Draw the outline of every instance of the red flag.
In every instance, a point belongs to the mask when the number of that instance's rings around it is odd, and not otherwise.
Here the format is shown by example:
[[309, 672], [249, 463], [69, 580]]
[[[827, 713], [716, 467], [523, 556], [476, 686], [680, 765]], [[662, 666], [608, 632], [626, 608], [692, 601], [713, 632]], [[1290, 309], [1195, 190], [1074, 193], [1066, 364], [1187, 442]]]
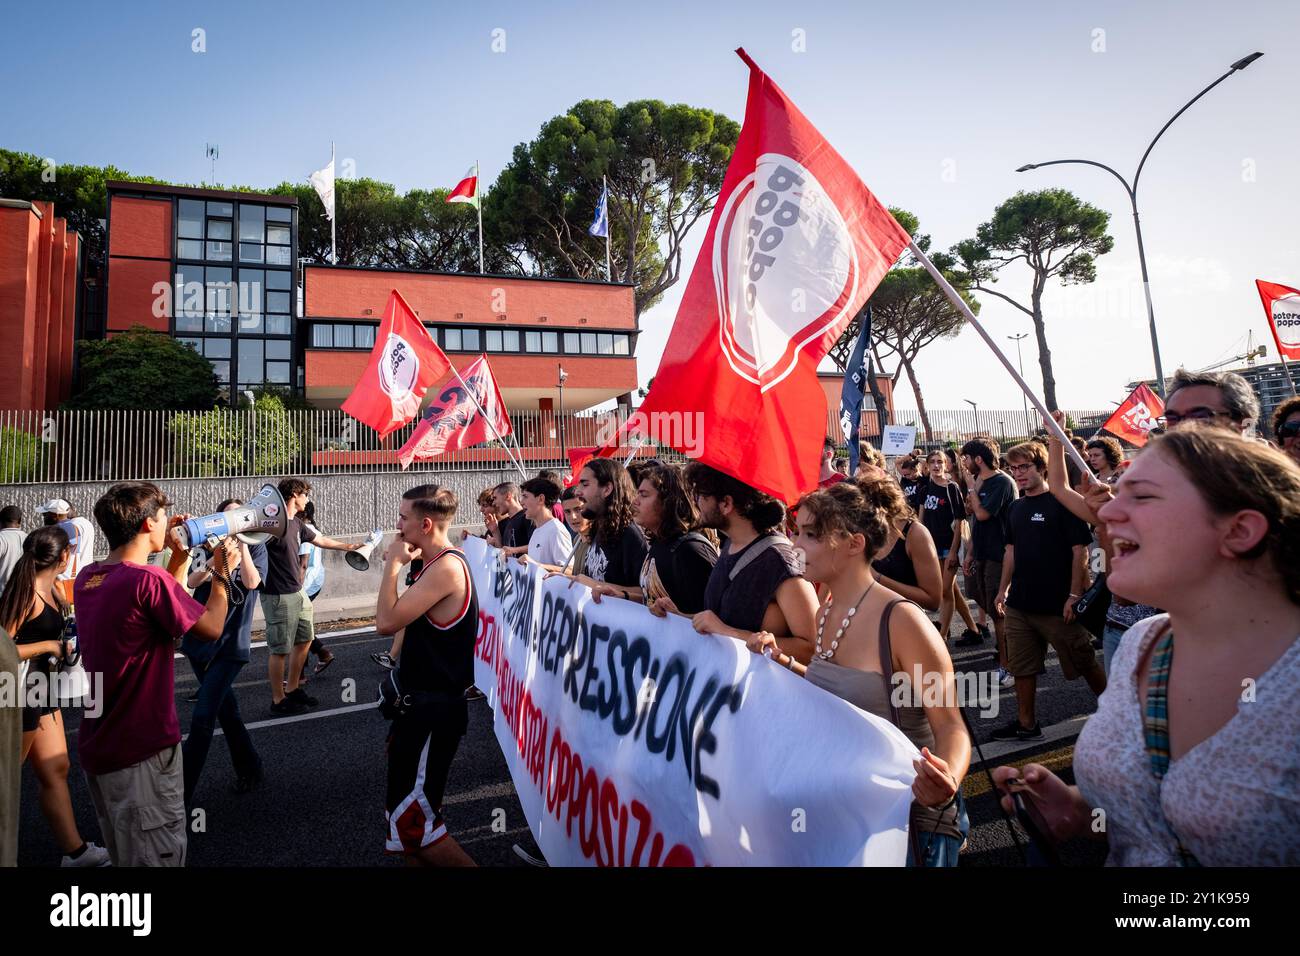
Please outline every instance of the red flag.
[[446, 203], [467, 203], [477, 206], [479, 201], [477, 189], [478, 173], [477, 163], [467, 171], [466, 176], [451, 190], [446, 199]]
[[1164, 413], [1164, 405], [1160, 398], [1146, 384], [1140, 384], [1117, 409], [1101, 428], [1139, 447], [1144, 446], [1149, 437], [1149, 433], [1157, 424], [1156, 420]]
[[341, 407], [343, 411], [375, 430], [381, 439], [412, 419], [418, 412], [427, 389], [440, 379], [450, 367], [450, 362], [400, 294], [393, 289], [366, 368], [361, 378]]
[[1257, 286], [1280, 355], [1290, 360], [1300, 360], [1300, 290], [1278, 284], [1256, 279]]
[[[751, 70], [744, 124], [652, 388], [640, 410], [646, 417], [634, 415], [631, 430], [649, 431], [683, 451], [789, 503], [816, 486], [827, 412], [825, 393], [817, 380], [816, 367], [907, 245], [910, 238], [843, 159], [751, 59], [738, 51]], [[688, 415], [702, 415], [699, 448], [682, 447], [680, 421]], [[671, 417], [677, 426], [661, 427]]]
[[512, 430], [505, 405], [485, 356], [481, 356], [461, 372], [462, 381], [454, 379], [427, 408], [418, 426], [397, 454], [404, 470], [415, 460], [429, 460], [445, 453], [511, 434]]

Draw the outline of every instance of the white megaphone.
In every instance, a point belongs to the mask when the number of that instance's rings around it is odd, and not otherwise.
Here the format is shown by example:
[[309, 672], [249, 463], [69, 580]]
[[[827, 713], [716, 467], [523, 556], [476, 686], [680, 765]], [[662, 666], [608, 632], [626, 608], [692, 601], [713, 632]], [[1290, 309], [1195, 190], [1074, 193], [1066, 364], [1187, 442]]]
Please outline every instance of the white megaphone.
[[184, 525], [189, 548], [193, 549], [201, 546], [210, 539], [232, 536], [250, 545], [262, 543], [272, 537], [283, 538], [287, 528], [287, 517], [285, 503], [275, 484], [266, 483], [254, 497], [242, 506], [230, 510], [187, 520]]
[[354, 551], [350, 551], [345, 554], [345, 559], [352, 568], [359, 571], [368, 571], [370, 564], [370, 556], [382, 539], [383, 533], [381, 529], [375, 529], [364, 546]]

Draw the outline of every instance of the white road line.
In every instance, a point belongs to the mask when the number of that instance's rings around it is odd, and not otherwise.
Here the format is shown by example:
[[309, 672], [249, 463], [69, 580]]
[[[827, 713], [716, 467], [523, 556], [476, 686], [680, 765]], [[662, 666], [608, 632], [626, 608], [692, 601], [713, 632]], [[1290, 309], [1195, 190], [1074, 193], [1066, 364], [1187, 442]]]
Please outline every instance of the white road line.
[[[375, 633], [375, 626], [326, 632], [318, 632], [316, 636], [321, 639], [342, 637], [360, 634]], [[251, 642], [250, 649], [264, 648], [266, 645], [265, 639]], [[185, 656], [180, 652], [174, 652], [174, 659], [181, 659]]]
[[[244, 724], [245, 728], [249, 731], [266, 727], [279, 726], [310, 720], [368, 710], [374, 711], [378, 709], [375, 702], [366, 703], [284, 717], [275, 718]], [[215, 727], [214, 736], [222, 735], [221, 727]], [[182, 739], [187, 739], [189, 735], [185, 734]]]

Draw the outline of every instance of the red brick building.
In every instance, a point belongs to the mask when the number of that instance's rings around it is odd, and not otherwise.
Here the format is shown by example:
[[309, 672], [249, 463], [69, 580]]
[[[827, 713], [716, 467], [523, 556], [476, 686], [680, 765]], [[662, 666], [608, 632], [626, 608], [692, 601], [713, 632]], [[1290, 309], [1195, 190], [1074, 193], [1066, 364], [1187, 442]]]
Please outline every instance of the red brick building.
[[0, 409], [43, 409], [55, 407], [70, 396], [73, 382], [74, 344], [77, 330], [82, 248], [80, 238], [55, 211], [52, 203], [0, 199], [0, 351], [8, 358], [6, 373], [0, 377]]
[[305, 396], [316, 405], [336, 408], [349, 394], [365, 367], [379, 321], [392, 289], [400, 292], [458, 369], [486, 353], [508, 407], [515, 411], [560, 409], [559, 371], [562, 366], [566, 377], [562, 399], [566, 411], [585, 409], [613, 399], [628, 405], [637, 386], [636, 343], [638, 331], [632, 286], [602, 282], [418, 272], [313, 265], [304, 267], [304, 306]]

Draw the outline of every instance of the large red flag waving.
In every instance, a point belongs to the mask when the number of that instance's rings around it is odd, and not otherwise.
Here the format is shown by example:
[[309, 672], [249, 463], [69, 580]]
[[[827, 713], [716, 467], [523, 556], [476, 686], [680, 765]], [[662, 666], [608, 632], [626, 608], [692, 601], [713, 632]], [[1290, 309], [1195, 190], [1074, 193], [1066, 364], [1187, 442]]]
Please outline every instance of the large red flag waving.
[[675, 447], [789, 503], [816, 486], [827, 415], [826, 396], [816, 377], [817, 366], [908, 243], [909, 237], [849, 166], [775, 84], [740, 50], [751, 70], [744, 124], [651, 391], [630, 425], [631, 430], [680, 435], [683, 429], [662, 424], [683, 415], [702, 414], [700, 448]]
[[426, 391], [450, 369], [450, 362], [400, 294], [393, 289], [366, 368], [356, 386], [341, 407], [343, 411], [375, 430], [381, 439], [412, 419], [418, 412]]
[[1139, 447], [1144, 446], [1149, 437], [1149, 433], [1157, 424], [1157, 420], [1164, 412], [1164, 405], [1160, 398], [1146, 384], [1140, 384], [1116, 410], [1101, 428]]
[[511, 434], [512, 430], [505, 405], [485, 356], [481, 356], [462, 371], [461, 379], [450, 382], [426, 410], [414, 432], [397, 454], [404, 470], [415, 460], [429, 460], [445, 453]]
[[1291, 360], [1300, 360], [1300, 290], [1278, 284], [1256, 279], [1257, 285], [1280, 355]]

